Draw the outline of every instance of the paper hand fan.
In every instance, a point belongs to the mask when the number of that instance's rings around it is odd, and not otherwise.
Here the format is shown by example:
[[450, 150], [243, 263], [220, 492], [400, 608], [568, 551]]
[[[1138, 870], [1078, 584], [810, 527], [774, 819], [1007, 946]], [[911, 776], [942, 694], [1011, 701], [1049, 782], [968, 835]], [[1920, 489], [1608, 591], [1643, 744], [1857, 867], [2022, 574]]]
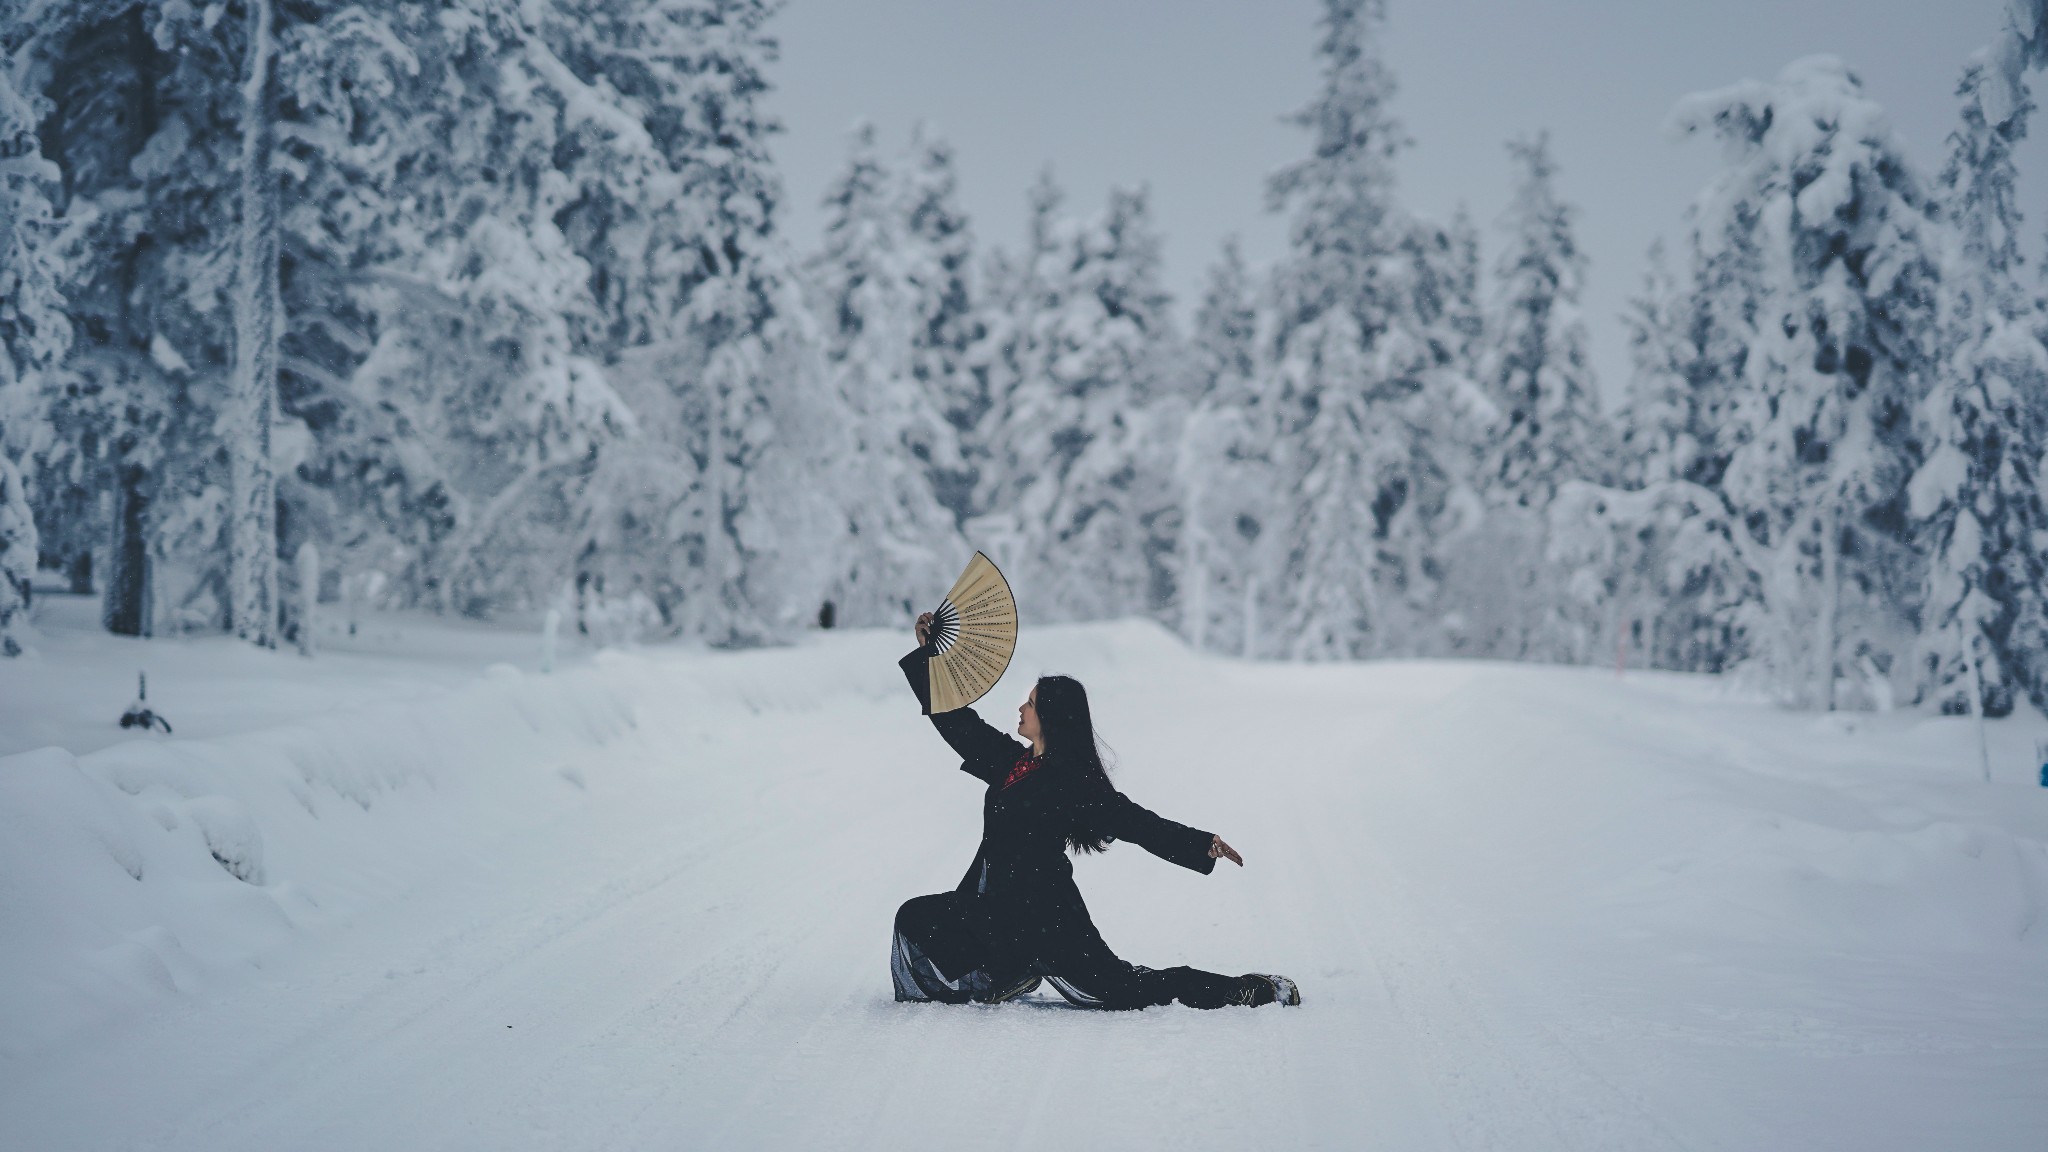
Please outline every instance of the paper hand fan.
[[1014, 653], [1017, 630], [1017, 614], [1013, 595], [1003, 575], [985, 554], [978, 551], [934, 613], [929, 636], [936, 654], [928, 658], [930, 712], [935, 714], [967, 707], [985, 695], [1002, 677]]

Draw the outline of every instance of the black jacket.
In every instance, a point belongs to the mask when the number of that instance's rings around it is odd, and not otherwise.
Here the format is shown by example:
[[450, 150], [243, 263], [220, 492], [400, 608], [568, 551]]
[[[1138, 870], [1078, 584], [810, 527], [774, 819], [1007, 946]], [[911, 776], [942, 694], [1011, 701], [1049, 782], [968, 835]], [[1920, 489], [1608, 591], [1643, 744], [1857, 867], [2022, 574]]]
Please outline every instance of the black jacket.
[[[971, 707], [929, 716], [934, 727], [962, 759], [961, 769], [986, 784], [983, 838], [972, 864], [956, 889], [970, 910], [969, 919], [1002, 968], [1022, 969], [1037, 961], [1056, 968], [1061, 960], [1104, 948], [1074, 881], [1065, 841], [1070, 830], [1086, 829], [1139, 845], [1160, 858], [1207, 875], [1216, 864], [1208, 854], [1213, 835], [1157, 816], [1098, 779], [1083, 778], [1051, 759], [1006, 789], [1002, 781], [1030, 747], [981, 720]], [[899, 661], [922, 706], [929, 713], [928, 648], [920, 648]]]

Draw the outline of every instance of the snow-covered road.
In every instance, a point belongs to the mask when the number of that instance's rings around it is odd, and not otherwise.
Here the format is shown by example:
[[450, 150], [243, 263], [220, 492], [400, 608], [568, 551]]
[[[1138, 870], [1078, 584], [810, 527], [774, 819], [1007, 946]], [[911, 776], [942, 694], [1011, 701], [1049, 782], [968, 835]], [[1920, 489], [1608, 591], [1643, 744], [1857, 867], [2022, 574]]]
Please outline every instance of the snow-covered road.
[[1148, 625], [1042, 630], [983, 712], [1006, 717], [1029, 674], [1064, 669], [1087, 680], [1125, 791], [1166, 815], [1225, 834], [1248, 862], [1202, 878], [1125, 846], [1076, 866], [1104, 934], [1131, 961], [1294, 975], [1302, 1008], [1092, 1014], [1048, 1002], [960, 1008], [893, 1003], [885, 965], [889, 916], [904, 897], [951, 887], [974, 850], [980, 798], [899, 687], [896, 638], [853, 633], [794, 650], [731, 655], [656, 652], [613, 667], [640, 687], [634, 737], [592, 746], [563, 785], [559, 814], [464, 842], [345, 919], [261, 952], [253, 969], [0, 1057], [0, 1144], [25, 1149], [1011, 1148], [2036, 1149], [2048, 1122], [2048, 926], [2033, 923], [2048, 896], [2048, 793], [2020, 784], [1972, 785], [1974, 738], [1961, 723], [1906, 716], [1819, 720], [1717, 699], [1702, 680], [1476, 664], [1410, 663], [1327, 668], [1246, 665], [1194, 657]]

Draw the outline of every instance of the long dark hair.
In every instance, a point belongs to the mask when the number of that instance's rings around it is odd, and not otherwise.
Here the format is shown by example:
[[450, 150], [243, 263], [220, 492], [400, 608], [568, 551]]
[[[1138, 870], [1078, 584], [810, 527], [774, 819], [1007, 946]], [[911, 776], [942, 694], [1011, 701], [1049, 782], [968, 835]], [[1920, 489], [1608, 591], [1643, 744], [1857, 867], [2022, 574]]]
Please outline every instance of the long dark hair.
[[1113, 791], [1103, 753], [1104, 746], [1093, 725], [1086, 690], [1079, 681], [1065, 675], [1047, 675], [1036, 681], [1036, 710], [1044, 743], [1046, 764], [1072, 786], [1079, 802], [1071, 807], [1077, 818], [1065, 837], [1069, 850], [1100, 853], [1114, 841], [1090, 819], [1100, 808], [1093, 801]]

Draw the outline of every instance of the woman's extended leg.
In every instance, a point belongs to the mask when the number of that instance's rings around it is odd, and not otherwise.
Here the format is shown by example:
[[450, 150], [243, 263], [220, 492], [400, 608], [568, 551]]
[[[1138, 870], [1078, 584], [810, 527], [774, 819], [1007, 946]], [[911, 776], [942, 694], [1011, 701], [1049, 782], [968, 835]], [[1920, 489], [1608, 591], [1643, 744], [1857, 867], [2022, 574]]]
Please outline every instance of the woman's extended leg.
[[1090, 924], [1084, 940], [1046, 964], [1047, 979], [1062, 996], [1077, 1006], [1110, 1009], [1136, 1009], [1178, 1001], [1190, 1007], [1205, 1009], [1270, 1002], [1276, 997], [1261, 994], [1266, 976], [1229, 976], [1184, 966], [1155, 970], [1130, 964], [1115, 955]]
[[1130, 1009], [1167, 1004], [1176, 1000], [1190, 1007], [1208, 1009], [1247, 1002], [1245, 977], [1228, 976], [1183, 966], [1159, 970], [1119, 963], [1125, 971], [1105, 966], [1078, 971], [1065, 964], [1047, 979], [1069, 1002], [1080, 1006], [1110, 1009]]

